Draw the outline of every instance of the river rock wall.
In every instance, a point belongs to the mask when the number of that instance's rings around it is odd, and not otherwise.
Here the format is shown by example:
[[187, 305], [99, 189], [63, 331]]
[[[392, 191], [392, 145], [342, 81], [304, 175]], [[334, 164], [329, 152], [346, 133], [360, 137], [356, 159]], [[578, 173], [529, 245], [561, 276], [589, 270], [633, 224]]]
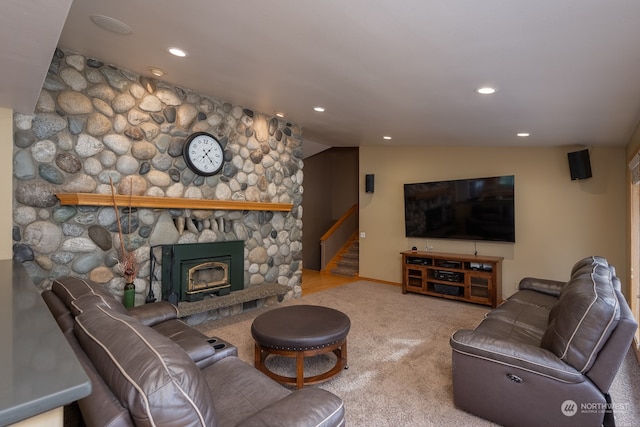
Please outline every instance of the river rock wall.
[[[117, 218], [119, 216], [126, 250], [135, 253], [140, 268], [135, 281], [137, 305], [143, 303], [151, 285], [159, 296], [160, 267], [155, 267], [154, 281], [149, 267], [152, 247], [164, 244], [243, 240], [245, 245], [244, 286], [259, 286], [265, 283], [279, 283], [291, 287], [286, 298], [299, 296], [302, 265], [302, 212], [303, 172], [301, 128], [273, 117], [107, 64], [95, 59], [58, 49], [55, 53], [33, 115], [14, 113], [14, 216], [13, 220], [14, 258], [22, 262], [37, 286], [46, 290], [57, 277], [72, 274], [106, 284], [115, 295], [121, 295], [124, 279], [118, 262], [121, 258]], [[121, 205], [117, 216], [114, 207], [61, 206], [55, 193], [88, 193], [111, 194], [113, 188], [117, 194], [293, 204], [290, 212], [131, 208]], [[187, 167], [181, 152], [185, 139], [197, 131], [212, 133], [223, 144], [225, 163], [221, 173], [210, 177], [197, 176]]]

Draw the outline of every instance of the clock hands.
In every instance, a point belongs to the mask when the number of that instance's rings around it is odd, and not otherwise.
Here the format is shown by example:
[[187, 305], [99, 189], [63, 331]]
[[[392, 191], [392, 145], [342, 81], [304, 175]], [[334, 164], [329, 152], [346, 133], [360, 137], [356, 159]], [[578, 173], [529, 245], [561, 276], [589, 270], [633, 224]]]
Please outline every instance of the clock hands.
[[207, 150], [205, 149], [202, 150], [203, 154], [203, 155], [198, 158], [202, 159], [206, 158], [211, 164], [211, 165], [215, 165], [215, 163], [211, 157], [210, 158], [209, 154], [213, 149], [215, 147], [212, 147]]
[[209, 157], [208, 153], [205, 154], [205, 155], [211, 164], [212, 164], [214, 163], [212, 159]]
[[206, 151], [204, 155], [210, 162], [210, 163], [214, 164], [214, 162], [209, 155], [209, 154], [213, 149], [213, 147], [211, 148], [207, 151]]

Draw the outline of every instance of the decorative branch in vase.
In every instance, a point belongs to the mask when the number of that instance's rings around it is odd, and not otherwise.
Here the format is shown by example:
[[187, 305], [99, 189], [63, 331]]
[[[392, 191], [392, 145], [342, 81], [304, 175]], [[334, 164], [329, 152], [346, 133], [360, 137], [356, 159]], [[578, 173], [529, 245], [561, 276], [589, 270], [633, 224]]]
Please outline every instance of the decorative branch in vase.
[[[120, 243], [120, 250], [118, 264], [119, 270], [121, 270], [125, 280], [124, 293], [124, 297], [123, 302], [126, 308], [132, 308], [135, 304], [135, 289], [134, 280], [139, 270], [138, 260], [135, 252], [128, 250], [125, 246], [119, 211], [116, 200], [114, 186], [111, 177], [110, 182], [113, 201], [113, 206], [115, 211]], [[130, 198], [129, 215], [131, 215], [131, 203], [133, 182], [130, 186]], [[128, 219], [129, 235], [131, 231], [131, 218]]]

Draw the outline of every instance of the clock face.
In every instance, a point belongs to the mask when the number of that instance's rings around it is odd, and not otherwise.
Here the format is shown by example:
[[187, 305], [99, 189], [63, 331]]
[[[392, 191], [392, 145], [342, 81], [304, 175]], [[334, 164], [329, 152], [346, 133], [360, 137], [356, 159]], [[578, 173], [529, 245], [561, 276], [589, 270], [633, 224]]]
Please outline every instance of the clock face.
[[224, 154], [222, 146], [216, 138], [210, 134], [203, 132], [198, 132], [189, 136], [185, 142], [183, 153], [187, 166], [196, 173], [200, 175], [209, 176], [216, 174], [221, 170], [224, 162]]

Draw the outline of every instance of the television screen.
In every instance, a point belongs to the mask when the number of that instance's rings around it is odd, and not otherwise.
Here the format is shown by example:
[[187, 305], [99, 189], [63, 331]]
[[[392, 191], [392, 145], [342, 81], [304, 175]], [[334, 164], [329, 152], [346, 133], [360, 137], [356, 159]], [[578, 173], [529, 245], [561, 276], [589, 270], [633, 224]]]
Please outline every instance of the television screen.
[[514, 200], [515, 176], [505, 176], [408, 184], [404, 184], [405, 222], [406, 237], [415, 237], [515, 242], [515, 223]]

